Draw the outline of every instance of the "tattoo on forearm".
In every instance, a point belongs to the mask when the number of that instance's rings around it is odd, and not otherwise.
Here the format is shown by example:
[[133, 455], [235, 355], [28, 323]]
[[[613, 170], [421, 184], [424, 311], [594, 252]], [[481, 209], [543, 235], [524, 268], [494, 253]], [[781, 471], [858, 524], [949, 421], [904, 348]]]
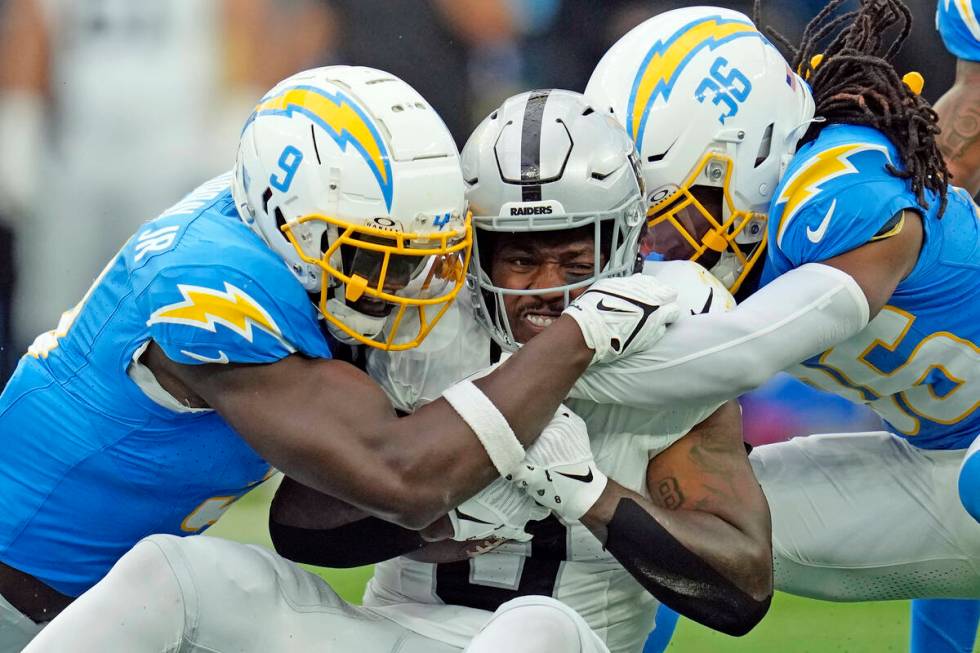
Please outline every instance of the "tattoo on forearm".
[[941, 123], [941, 134], [939, 138], [939, 144], [945, 156], [951, 160], [961, 157], [973, 142], [980, 138], [980, 108], [972, 103], [962, 103], [956, 102]]
[[657, 496], [653, 498], [662, 507], [669, 510], [675, 510], [680, 508], [684, 502], [684, 496], [675, 477], [667, 477], [657, 482]]

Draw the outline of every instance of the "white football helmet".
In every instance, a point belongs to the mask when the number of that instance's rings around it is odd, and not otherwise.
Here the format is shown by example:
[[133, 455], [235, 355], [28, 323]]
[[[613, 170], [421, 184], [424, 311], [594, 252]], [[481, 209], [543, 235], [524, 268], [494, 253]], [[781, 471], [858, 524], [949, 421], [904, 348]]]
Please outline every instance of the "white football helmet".
[[650, 233], [643, 246], [667, 258], [686, 258], [700, 262], [735, 292], [765, 250], [767, 213], [779, 178], [814, 116], [814, 105], [808, 86], [745, 14], [717, 7], [692, 7], [665, 12], [647, 20], [622, 37], [602, 58], [588, 84], [586, 95], [591, 102], [618, 117], [637, 146], [646, 187]]
[[[426, 101], [408, 84], [388, 73], [365, 67], [331, 66], [297, 73], [275, 86], [259, 103], [242, 131], [233, 184], [233, 195], [241, 217], [274, 250], [281, 255], [308, 292], [319, 292], [318, 305], [333, 335], [350, 344], [357, 342], [384, 349], [406, 349], [419, 344], [446, 310], [464, 283], [471, 243], [458, 152], [446, 126]], [[401, 324], [415, 325], [418, 332], [395, 338]], [[388, 322], [384, 340], [376, 339]]]
[[[463, 171], [474, 230], [474, 243], [469, 282], [477, 319], [504, 350], [513, 351], [518, 347], [504, 307], [505, 295], [537, 295], [564, 293], [566, 306], [573, 290], [587, 286], [602, 278], [631, 274], [637, 269], [639, 242], [645, 216], [642, 185], [634, 146], [618, 122], [595, 108], [581, 94], [563, 90], [537, 90], [509, 98], [477, 127], [462, 150]], [[491, 280], [490, 265], [492, 232], [550, 232], [593, 227], [595, 274], [557, 288], [515, 290], [496, 286]]]

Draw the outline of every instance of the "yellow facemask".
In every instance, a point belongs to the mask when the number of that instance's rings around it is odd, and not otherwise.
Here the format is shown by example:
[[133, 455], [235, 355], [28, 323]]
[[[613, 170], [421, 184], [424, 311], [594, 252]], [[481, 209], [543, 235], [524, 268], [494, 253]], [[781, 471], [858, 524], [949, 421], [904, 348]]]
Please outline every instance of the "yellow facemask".
[[[667, 198], [651, 207], [647, 213], [649, 231], [644, 243], [643, 253], [657, 252], [667, 259], [686, 259], [699, 262], [710, 270], [726, 254], [734, 258], [728, 279], [721, 279], [733, 293], [737, 291], [765, 250], [767, 238], [765, 231], [765, 215], [736, 209], [730, 190], [733, 165], [730, 157], [717, 153], [707, 153], [678, 190]], [[706, 207], [704, 197], [698, 199], [695, 183], [712, 163], [716, 164], [711, 171], [714, 175], [725, 169], [722, 187], [702, 187], [720, 191], [721, 199], [714, 211]], [[753, 240], [748, 244], [738, 244], [735, 239], [744, 235], [743, 240]]]
[[[400, 351], [418, 346], [448, 309], [464, 284], [472, 247], [471, 216], [467, 215], [462, 226], [425, 233], [410, 233], [357, 224], [325, 215], [311, 214], [286, 223], [281, 228], [304, 262], [318, 266], [323, 272], [319, 308], [325, 319], [338, 329], [360, 343], [383, 350]], [[389, 316], [384, 340], [371, 339], [359, 332], [330, 310], [327, 300], [342, 288], [344, 295], [340, 299], [350, 304], [364, 302], [394, 313]], [[337, 233], [319, 259], [310, 256], [302, 249], [293, 228], [312, 221], [320, 221], [328, 224], [328, 233]], [[410, 323], [415, 332], [411, 338], [399, 337], [400, 328]], [[352, 262], [349, 271], [344, 271], [342, 248], [348, 248], [345, 253]]]

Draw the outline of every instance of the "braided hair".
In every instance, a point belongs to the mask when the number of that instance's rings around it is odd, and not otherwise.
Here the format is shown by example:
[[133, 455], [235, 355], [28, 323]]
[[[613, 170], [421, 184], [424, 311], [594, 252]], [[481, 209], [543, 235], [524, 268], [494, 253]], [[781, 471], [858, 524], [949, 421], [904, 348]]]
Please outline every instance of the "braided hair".
[[[902, 47], [911, 30], [912, 22], [911, 12], [901, 0], [861, 0], [857, 10], [838, 14], [837, 10], [849, 0], [832, 0], [806, 25], [800, 46], [795, 47], [783, 36], [767, 25], [766, 32], [792, 54], [792, 66], [810, 85], [818, 116], [825, 119], [812, 124], [802, 141], [813, 140], [825, 126], [833, 123], [868, 126], [880, 130], [899, 151], [904, 169], [888, 164], [889, 174], [908, 180], [920, 206], [928, 208], [925, 189], [936, 192], [940, 199], [939, 216], [943, 214], [947, 199], [947, 185], [950, 175], [935, 140], [939, 130], [937, 114], [928, 103], [905, 84], [891, 63]], [[761, 0], [754, 0], [754, 20], [758, 26], [761, 13]], [[885, 36], [897, 26], [898, 36], [887, 43]]]

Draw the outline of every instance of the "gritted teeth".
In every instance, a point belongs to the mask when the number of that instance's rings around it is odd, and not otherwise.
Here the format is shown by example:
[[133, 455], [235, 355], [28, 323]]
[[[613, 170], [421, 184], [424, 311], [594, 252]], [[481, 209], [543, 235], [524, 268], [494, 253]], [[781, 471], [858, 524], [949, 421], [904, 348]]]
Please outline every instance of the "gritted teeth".
[[557, 318], [557, 316], [551, 315], [546, 315], [531, 313], [525, 315], [525, 319], [536, 327], [546, 327], [552, 324]]

